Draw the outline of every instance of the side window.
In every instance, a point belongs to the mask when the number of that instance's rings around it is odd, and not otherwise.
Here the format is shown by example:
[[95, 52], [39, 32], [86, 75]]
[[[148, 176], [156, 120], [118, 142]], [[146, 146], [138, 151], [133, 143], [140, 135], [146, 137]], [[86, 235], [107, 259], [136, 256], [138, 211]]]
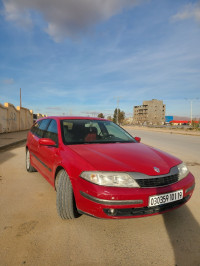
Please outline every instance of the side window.
[[56, 142], [57, 144], [58, 142], [58, 135], [57, 124], [55, 120], [51, 120], [51, 121], [47, 129], [47, 132], [46, 130], [43, 137], [45, 138], [49, 138]]
[[112, 135], [122, 140], [127, 141], [132, 140], [131, 138], [126, 132], [122, 130], [114, 124], [112, 123], [108, 123], [110, 124], [106, 124], [106, 128], [108, 132], [109, 135]]
[[33, 126], [32, 125], [31, 131], [33, 134], [37, 135], [37, 131], [39, 128], [40, 123], [41, 125], [41, 121], [36, 122]]
[[110, 125], [106, 125], [107, 131], [108, 129], [108, 134], [110, 134], [115, 135], [113, 136], [119, 135], [120, 131], [119, 133], [119, 129], [118, 131], [116, 128], [109, 124]]
[[50, 121], [50, 119], [44, 119], [43, 121], [42, 119], [38, 129], [37, 130], [36, 135], [41, 138], [42, 138], [47, 127]]

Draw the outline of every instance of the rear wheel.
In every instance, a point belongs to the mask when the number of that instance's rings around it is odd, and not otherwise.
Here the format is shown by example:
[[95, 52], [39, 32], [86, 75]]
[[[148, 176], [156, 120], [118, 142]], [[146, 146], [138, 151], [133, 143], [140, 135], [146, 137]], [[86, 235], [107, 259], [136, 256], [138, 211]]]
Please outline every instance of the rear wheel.
[[80, 215], [77, 210], [76, 204], [72, 187], [69, 177], [64, 169], [58, 173], [58, 174], [56, 178], [56, 184], [57, 198], [56, 203], [57, 207], [57, 211], [59, 215], [62, 219], [71, 219], [78, 218]]
[[28, 149], [26, 151], [26, 170], [29, 172], [36, 172], [36, 170], [31, 164], [30, 157], [30, 153]]

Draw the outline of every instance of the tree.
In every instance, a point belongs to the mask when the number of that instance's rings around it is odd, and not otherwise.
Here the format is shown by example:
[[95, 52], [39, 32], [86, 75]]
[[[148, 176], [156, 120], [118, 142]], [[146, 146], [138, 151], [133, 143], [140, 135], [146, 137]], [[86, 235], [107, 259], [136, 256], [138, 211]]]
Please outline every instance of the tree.
[[113, 121], [112, 117], [109, 115], [107, 118], [107, 120]]
[[193, 129], [198, 129], [200, 126], [200, 122], [196, 120], [198, 119], [194, 118], [196, 119], [192, 120], [192, 124], [191, 125]]
[[114, 111], [113, 120], [114, 123], [117, 123], [117, 107]]
[[125, 112], [120, 110], [121, 109], [117, 109], [117, 108], [114, 110], [113, 121], [115, 123], [121, 124], [125, 118]]
[[104, 118], [104, 117], [103, 113], [99, 113], [98, 116], [100, 118]]
[[118, 118], [119, 124], [123, 123], [123, 122], [125, 118], [125, 112], [124, 111], [120, 111], [119, 114]]

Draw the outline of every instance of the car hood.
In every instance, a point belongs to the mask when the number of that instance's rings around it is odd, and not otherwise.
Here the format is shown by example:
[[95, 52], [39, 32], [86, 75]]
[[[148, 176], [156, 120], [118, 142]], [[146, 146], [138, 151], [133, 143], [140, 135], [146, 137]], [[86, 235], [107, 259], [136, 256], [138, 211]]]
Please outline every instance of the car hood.
[[[138, 172], [143, 173], [149, 175], [158, 175], [167, 174], [173, 166], [177, 165], [182, 162], [175, 157], [164, 152], [149, 146], [145, 145], [141, 143], [108, 143], [104, 144], [89, 144], [73, 145], [67, 146], [71, 149], [78, 154], [85, 160], [94, 168], [99, 171], [113, 171], [134, 172]], [[155, 167], [159, 168], [160, 172], [158, 173], [154, 170], [154, 166]]]

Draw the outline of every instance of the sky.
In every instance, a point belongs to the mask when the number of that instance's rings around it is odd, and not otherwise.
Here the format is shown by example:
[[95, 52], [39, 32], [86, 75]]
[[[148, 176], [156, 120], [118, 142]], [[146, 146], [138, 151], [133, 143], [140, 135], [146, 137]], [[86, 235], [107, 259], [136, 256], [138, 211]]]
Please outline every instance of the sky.
[[133, 106], [142, 104], [144, 100], [158, 99], [163, 101], [166, 106], [166, 115], [190, 116], [191, 102], [193, 117], [200, 117], [200, 1], [173, 0], [19, 0], [0, 0], [0, 104], [7, 102], [20, 106], [20, 87], [22, 91], [22, 106], [31, 109], [36, 113], [51, 115], [68, 115], [95, 116], [101, 112], [106, 116], [113, 115], [114, 109], [118, 106], [130, 118], [133, 114]]

